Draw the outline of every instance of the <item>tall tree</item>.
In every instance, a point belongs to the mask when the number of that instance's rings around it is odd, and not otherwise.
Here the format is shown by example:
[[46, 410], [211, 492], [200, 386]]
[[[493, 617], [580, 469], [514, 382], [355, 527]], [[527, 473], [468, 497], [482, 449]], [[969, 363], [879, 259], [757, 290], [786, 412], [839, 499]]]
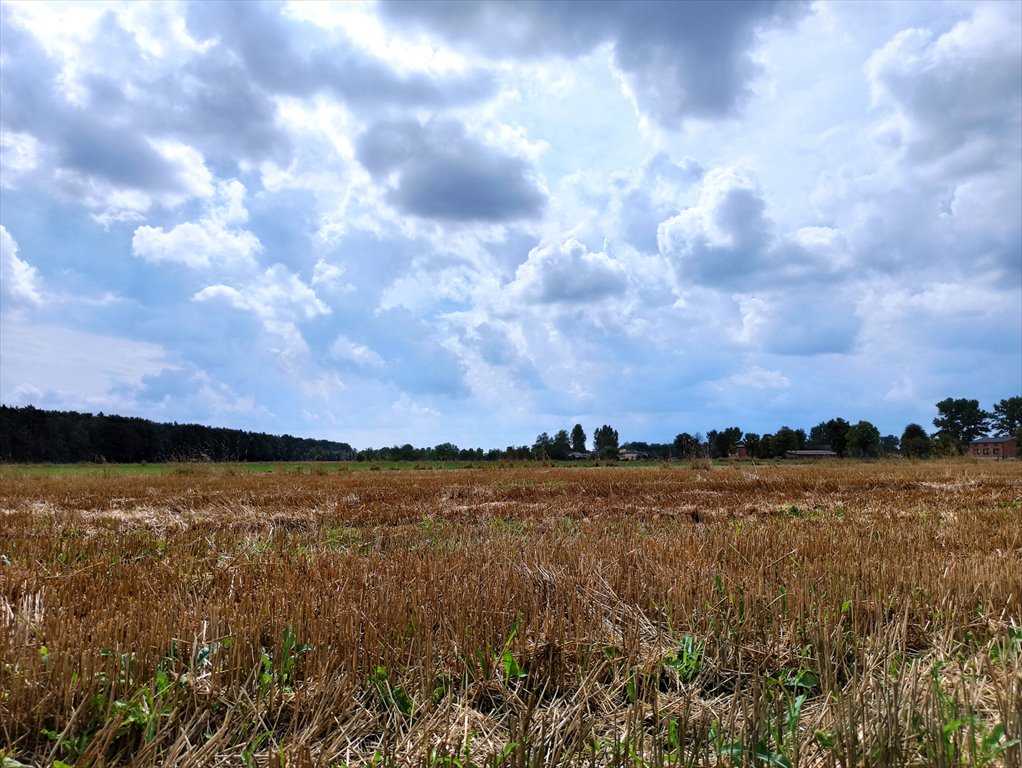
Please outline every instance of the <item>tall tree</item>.
[[712, 430], [706, 434], [710, 445], [711, 457], [716, 458], [726, 458], [736, 451], [737, 445], [742, 435], [742, 430], [737, 427], [731, 427], [720, 431]]
[[877, 457], [880, 452], [881, 438], [879, 430], [871, 422], [861, 420], [847, 430], [847, 447], [854, 457]]
[[617, 431], [608, 425], [603, 425], [594, 432], [594, 448], [599, 455], [604, 456], [611, 454], [616, 455], [619, 446], [618, 435]]
[[803, 429], [792, 429], [786, 426], [782, 426], [772, 437], [772, 445], [773, 455], [779, 456], [783, 456], [787, 451], [798, 450], [804, 447], [807, 438]]
[[576, 424], [572, 429], [570, 437], [572, 450], [578, 452], [585, 452], [587, 436], [581, 425], [582, 424]]
[[543, 431], [536, 439], [533, 445], [532, 451], [534, 459], [542, 459], [549, 458], [553, 442], [547, 433]]
[[550, 457], [556, 460], [565, 460], [571, 448], [568, 431], [562, 429], [557, 432], [554, 437], [550, 449]]
[[750, 457], [758, 457], [760, 446], [760, 436], [756, 433], [745, 433], [743, 440], [747, 452]]
[[674, 440], [672, 445], [675, 456], [681, 459], [689, 459], [698, 455], [700, 447], [699, 442], [696, 438], [687, 432], [684, 432], [677, 435]]
[[994, 425], [1001, 433], [1016, 437], [1022, 442], [1022, 396], [1014, 396], [1003, 400], [994, 405], [993, 420]]
[[822, 422], [811, 429], [808, 438], [808, 445], [813, 448], [823, 448], [828, 447], [840, 456], [844, 456], [847, 448], [847, 434], [851, 424], [842, 418], [834, 418], [826, 422]]
[[829, 445], [829, 436], [827, 432], [827, 422], [821, 422], [810, 429], [807, 439], [807, 443], [810, 448], [819, 449]]
[[902, 455], [910, 458], [928, 458], [931, 452], [931, 442], [929, 436], [925, 430], [921, 425], [914, 423], [909, 423], [904, 430], [901, 439], [901, 451]]
[[991, 415], [980, 408], [978, 400], [961, 398], [957, 399], [948, 398], [936, 404], [939, 414], [933, 421], [939, 432], [948, 435], [957, 445], [958, 452], [962, 452], [972, 440], [986, 433], [990, 422]]

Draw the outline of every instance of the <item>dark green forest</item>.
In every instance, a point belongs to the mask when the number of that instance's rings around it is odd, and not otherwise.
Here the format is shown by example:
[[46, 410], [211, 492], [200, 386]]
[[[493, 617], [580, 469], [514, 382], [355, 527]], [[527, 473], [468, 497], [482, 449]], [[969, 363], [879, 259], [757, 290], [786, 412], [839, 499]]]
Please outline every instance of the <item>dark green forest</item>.
[[124, 463], [181, 461], [279, 461], [346, 460], [354, 457], [353, 448], [346, 443], [267, 434], [193, 424], [161, 423], [134, 417], [36, 409], [32, 406], [14, 407], [0, 405], [0, 461], [21, 463], [32, 462], [61, 463], [102, 461]]

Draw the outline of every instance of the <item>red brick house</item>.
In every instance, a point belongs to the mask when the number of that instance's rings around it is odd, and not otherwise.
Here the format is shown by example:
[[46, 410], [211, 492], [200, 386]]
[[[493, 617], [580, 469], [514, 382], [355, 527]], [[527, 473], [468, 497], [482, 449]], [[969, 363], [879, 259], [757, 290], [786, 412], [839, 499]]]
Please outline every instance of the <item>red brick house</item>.
[[992, 460], [1013, 459], [1017, 458], [1017, 438], [1008, 436], [999, 436], [995, 437], [986, 437], [978, 438], [969, 444], [969, 454], [974, 458], [984, 460]]

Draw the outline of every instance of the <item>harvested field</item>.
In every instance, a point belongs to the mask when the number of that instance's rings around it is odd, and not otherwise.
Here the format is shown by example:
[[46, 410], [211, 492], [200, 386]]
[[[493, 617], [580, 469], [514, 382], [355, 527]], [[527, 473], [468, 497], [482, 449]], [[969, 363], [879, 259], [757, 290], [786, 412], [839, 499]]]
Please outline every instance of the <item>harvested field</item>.
[[448, 470], [240, 474], [203, 468], [153, 475], [80, 474], [54, 477], [7, 468], [0, 474], [0, 717], [0, 758], [31, 765], [316, 766], [340, 765], [509, 766], [1018, 766], [1022, 759], [1022, 465], [962, 462], [714, 467], [500, 467]]

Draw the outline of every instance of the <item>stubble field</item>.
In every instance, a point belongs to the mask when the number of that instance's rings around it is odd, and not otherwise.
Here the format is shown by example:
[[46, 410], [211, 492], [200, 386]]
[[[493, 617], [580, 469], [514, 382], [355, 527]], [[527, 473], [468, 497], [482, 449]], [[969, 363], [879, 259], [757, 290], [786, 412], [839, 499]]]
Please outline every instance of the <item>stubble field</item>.
[[1022, 465], [962, 462], [712, 467], [506, 467], [366, 472], [281, 470], [256, 474], [193, 466], [143, 476], [101, 472], [59, 476], [9, 469], [0, 470], [0, 714], [0, 764], [97, 766], [560, 765], [633, 766], [1018, 766], [1022, 757]]

